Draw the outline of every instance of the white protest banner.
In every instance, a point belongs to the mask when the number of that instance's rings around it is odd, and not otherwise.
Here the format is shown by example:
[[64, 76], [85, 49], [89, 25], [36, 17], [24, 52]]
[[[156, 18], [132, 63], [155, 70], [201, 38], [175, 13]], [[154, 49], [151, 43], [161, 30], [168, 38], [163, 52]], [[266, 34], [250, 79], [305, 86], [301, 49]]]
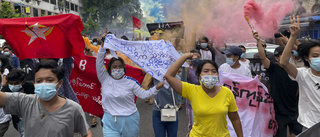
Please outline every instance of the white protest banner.
[[[106, 36], [106, 38], [104, 44], [107, 48], [108, 49], [110, 49], [113, 56], [117, 56], [116, 55], [113, 51], [118, 51], [122, 53], [129, 58], [136, 64], [141, 68], [144, 70], [153, 77], [160, 81], [164, 81], [164, 76], [167, 71], [172, 64], [180, 57], [180, 55], [169, 41], [168, 42], [164, 42], [164, 40], [148, 41], [128, 41], [116, 38], [113, 34], [110, 34]], [[187, 67], [190, 66], [186, 63], [184, 63], [183, 67]]]
[[[255, 79], [248, 77], [244, 76], [235, 74], [227, 73], [220, 71], [219, 76], [220, 84], [231, 89], [236, 99], [236, 103], [238, 107], [238, 111], [240, 118], [242, 126], [243, 132], [243, 137], [273, 137], [277, 130], [277, 123], [275, 119], [275, 115], [273, 103], [273, 100], [269, 94], [267, 88], [259, 81], [258, 77], [254, 78]], [[236, 134], [233, 128], [232, 124], [228, 118], [228, 127], [231, 137], [236, 137]]]

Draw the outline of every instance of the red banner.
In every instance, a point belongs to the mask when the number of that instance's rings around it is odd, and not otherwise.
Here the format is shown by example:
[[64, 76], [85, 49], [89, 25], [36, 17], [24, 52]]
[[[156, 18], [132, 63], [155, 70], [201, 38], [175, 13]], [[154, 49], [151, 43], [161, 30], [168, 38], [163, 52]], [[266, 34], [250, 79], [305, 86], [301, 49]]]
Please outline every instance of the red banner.
[[[74, 67], [70, 76], [69, 80], [72, 87], [79, 100], [82, 107], [84, 111], [96, 116], [102, 118], [104, 112], [101, 105], [102, 101], [101, 92], [101, 85], [97, 77], [96, 66], [96, 57], [86, 56], [86, 60], [81, 60], [81, 58], [76, 56], [74, 58]], [[132, 77], [138, 81], [141, 84], [143, 80], [144, 76], [141, 69], [126, 65], [127, 71], [126, 75]], [[109, 61], [110, 60], [105, 60], [106, 67]]]

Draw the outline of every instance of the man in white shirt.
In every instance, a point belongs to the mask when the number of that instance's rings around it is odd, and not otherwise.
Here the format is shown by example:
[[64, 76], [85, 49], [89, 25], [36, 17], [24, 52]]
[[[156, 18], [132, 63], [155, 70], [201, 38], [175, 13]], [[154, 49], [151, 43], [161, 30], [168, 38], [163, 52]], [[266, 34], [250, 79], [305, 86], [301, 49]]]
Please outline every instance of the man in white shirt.
[[242, 51], [240, 47], [234, 46], [230, 46], [229, 49], [226, 50], [221, 53], [226, 54], [226, 63], [222, 64], [219, 68], [219, 70], [222, 70], [223, 72], [232, 73], [249, 77], [252, 77], [251, 72], [248, 68], [243, 65], [242, 65], [239, 63], [240, 57], [242, 53]]

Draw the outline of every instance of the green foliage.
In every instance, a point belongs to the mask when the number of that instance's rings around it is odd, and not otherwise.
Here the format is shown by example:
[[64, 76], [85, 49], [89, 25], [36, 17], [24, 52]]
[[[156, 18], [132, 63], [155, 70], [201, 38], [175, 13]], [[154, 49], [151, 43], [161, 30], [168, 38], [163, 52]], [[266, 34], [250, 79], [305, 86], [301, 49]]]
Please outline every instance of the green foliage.
[[59, 8], [60, 7], [63, 7], [64, 6], [64, 2], [59, 0], [58, 3]]
[[132, 15], [140, 19], [142, 18], [142, 11], [141, 9], [139, 0], [119, 0], [115, 1], [111, 0], [82, 0], [83, 6], [81, 13], [82, 11], [82, 17], [83, 17], [85, 21], [90, 17], [94, 20], [98, 22], [103, 28], [107, 26], [111, 28], [128, 28], [126, 27], [132, 28]]
[[101, 28], [99, 23], [95, 22], [90, 16], [83, 24], [84, 25], [84, 29], [81, 33], [83, 34], [92, 35], [96, 32], [100, 30], [100, 28]]
[[13, 10], [13, 5], [10, 5], [10, 3], [6, 1], [1, 4], [0, 14], [0, 18], [16, 18], [20, 17], [20, 13], [15, 13], [18, 12], [18, 10], [16, 11]]

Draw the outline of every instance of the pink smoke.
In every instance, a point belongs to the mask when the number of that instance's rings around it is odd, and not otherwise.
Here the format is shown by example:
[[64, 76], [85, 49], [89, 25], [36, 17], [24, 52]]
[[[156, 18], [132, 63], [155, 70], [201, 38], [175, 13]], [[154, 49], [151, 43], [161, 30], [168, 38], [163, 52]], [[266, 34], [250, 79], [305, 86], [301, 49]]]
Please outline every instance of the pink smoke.
[[285, 16], [292, 11], [294, 7], [294, 3], [292, 1], [288, 0], [281, 2], [275, 3], [268, 9], [263, 10], [262, 5], [255, 2], [257, 1], [253, 0], [247, 0], [247, 1], [244, 6], [244, 13], [246, 17], [246, 14], [249, 18], [255, 20], [253, 24], [262, 37], [266, 38], [270, 38], [274, 36], [272, 35], [278, 31], [278, 27]]
[[197, 32], [197, 38], [204, 35], [215, 42], [215, 45], [220, 46], [218, 47], [224, 46], [225, 43], [238, 42], [251, 42], [255, 41], [252, 35], [252, 31], [248, 25], [245, 19], [245, 12], [249, 19], [251, 23], [257, 32], [265, 39], [272, 38], [277, 31], [278, 31], [278, 27], [286, 14], [293, 12], [294, 4], [292, 0], [260, 0], [258, 4], [255, 0], [201, 0], [201, 2], [195, 2], [197, 1], [190, 2], [183, 0], [177, 0], [181, 6], [181, 15], [177, 14], [173, 14], [169, 15], [172, 21], [183, 20], [186, 28], [185, 35], [189, 35], [189, 39], [193, 32], [193, 28], [198, 25], [200, 26]]

